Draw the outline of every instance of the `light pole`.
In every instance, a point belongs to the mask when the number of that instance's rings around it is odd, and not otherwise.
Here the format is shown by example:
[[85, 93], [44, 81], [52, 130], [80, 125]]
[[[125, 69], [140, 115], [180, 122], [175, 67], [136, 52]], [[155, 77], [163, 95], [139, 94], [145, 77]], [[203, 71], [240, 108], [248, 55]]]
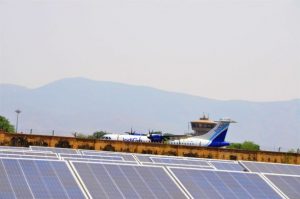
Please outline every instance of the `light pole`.
[[19, 115], [21, 112], [22, 111], [18, 109], [15, 111], [17, 114], [16, 127], [16, 134], [18, 131], [18, 119]]

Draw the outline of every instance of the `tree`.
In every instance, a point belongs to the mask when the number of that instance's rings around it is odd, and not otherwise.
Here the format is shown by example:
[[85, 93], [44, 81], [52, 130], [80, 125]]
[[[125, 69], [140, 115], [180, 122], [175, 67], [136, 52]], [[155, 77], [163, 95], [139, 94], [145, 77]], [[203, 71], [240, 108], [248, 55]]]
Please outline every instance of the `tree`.
[[84, 134], [75, 132], [74, 134], [73, 132], [73, 136], [80, 139], [85, 139], [89, 138], [89, 136]]
[[104, 131], [96, 131], [98, 132], [94, 132], [92, 135], [88, 135], [81, 133], [79, 133], [77, 132], [71, 134], [76, 138], [85, 139], [100, 139], [106, 134], [108, 133]]
[[240, 149], [245, 150], [258, 151], [260, 150], [260, 146], [251, 141], [245, 141], [242, 143], [233, 143], [229, 146], [226, 148], [235, 149]]
[[0, 115], [0, 130], [11, 133], [14, 133], [15, 131], [15, 129], [13, 125], [11, 124], [10, 124], [9, 120], [5, 118], [6, 117]]
[[260, 150], [260, 146], [251, 141], [245, 141], [242, 145], [242, 147], [241, 148], [245, 150], [259, 151]]
[[108, 133], [104, 131], [97, 131], [93, 133], [93, 135], [88, 136], [88, 138], [95, 139], [100, 139], [106, 134]]
[[228, 148], [233, 149], [241, 149], [242, 145], [241, 143], [231, 143], [230, 146], [226, 147]]

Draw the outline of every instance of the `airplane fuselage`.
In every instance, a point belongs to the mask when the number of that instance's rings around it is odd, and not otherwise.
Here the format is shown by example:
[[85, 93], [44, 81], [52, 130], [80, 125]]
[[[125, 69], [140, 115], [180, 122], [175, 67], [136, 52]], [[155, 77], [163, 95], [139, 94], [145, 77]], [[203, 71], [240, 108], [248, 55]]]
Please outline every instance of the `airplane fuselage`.
[[183, 139], [177, 140], [169, 141], [169, 144], [180, 145], [194, 146], [198, 146], [209, 147], [207, 146], [220, 147], [227, 146], [230, 144], [227, 142], [211, 142], [213, 141], [197, 138], [185, 138], [187, 139]]
[[[202, 139], [198, 138], [187, 138], [185, 139], [184, 139], [168, 141], [167, 144], [178, 145], [197, 146], [205, 146], [203, 147], [209, 146], [218, 147], [227, 146], [230, 144], [227, 142], [212, 142], [209, 140]], [[103, 139], [110, 140], [122, 141], [127, 142], [154, 142], [146, 136], [136, 135], [132, 135], [114, 134], [108, 134], [104, 136]]]
[[110, 140], [122, 141], [129, 142], [151, 142], [151, 141], [147, 136], [141, 135], [143, 136], [139, 135], [131, 135], [115, 134], [108, 134], [104, 136], [103, 135], [103, 139]]

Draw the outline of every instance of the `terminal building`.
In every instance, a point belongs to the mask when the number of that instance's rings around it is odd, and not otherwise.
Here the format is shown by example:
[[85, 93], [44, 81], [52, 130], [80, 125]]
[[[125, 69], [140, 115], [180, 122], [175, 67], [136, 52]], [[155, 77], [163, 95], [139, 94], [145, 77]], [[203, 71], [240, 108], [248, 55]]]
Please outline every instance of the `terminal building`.
[[216, 126], [217, 122], [210, 120], [208, 116], [203, 115], [203, 117], [202, 117], [198, 120], [191, 121], [191, 127], [194, 132], [192, 135], [195, 136], [199, 136], [203, 135]]

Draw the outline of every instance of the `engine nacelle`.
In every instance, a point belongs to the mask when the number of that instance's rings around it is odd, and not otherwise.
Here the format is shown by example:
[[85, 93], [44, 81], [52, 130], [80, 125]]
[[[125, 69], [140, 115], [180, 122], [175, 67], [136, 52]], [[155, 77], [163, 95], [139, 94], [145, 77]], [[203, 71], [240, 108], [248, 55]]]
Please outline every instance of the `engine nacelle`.
[[152, 141], [150, 142], [162, 142], [163, 140], [163, 136], [160, 134], [151, 134], [149, 136], [148, 134], [148, 138]]

